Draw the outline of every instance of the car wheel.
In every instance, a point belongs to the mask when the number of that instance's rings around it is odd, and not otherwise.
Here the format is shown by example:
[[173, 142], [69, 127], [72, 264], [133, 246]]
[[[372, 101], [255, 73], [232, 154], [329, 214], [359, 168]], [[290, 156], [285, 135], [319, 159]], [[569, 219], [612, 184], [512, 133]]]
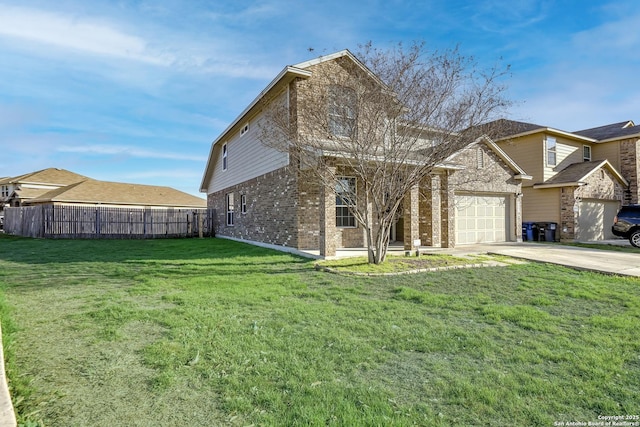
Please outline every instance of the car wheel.
[[629, 237], [629, 240], [632, 246], [639, 248], [640, 248], [640, 230], [634, 230]]

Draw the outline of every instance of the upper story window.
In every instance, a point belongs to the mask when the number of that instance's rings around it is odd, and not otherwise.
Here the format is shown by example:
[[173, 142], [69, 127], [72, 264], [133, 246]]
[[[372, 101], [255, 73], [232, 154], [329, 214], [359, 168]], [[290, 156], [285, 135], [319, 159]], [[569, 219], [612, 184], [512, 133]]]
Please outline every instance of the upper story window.
[[583, 148], [583, 161], [587, 162], [592, 160], [591, 152], [591, 147], [587, 145], [584, 145]]
[[242, 136], [244, 136], [249, 130], [249, 123], [247, 122], [242, 128], [240, 134]]
[[336, 136], [352, 138], [355, 134], [356, 127], [357, 105], [357, 98], [355, 90], [346, 87], [335, 85], [329, 86], [328, 119], [329, 131]]
[[223, 170], [227, 170], [228, 165], [227, 160], [228, 162], [227, 149], [227, 144], [223, 144], [222, 149], [222, 166]]
[[547, 166], [555, 166], [557, 162], [557, 143], [555, 137], [546, 137], [546, 156]]
[[1, 191], [1, 197], [8, 197], [9, 195], [9, 193], [8, 186], [2, 186]]
[[355, 206], [356, 200], [356, 179], [352, 177], [339, 177], [336, 184], [336, 227], [355, 227], [355, 217], [349, 208]]

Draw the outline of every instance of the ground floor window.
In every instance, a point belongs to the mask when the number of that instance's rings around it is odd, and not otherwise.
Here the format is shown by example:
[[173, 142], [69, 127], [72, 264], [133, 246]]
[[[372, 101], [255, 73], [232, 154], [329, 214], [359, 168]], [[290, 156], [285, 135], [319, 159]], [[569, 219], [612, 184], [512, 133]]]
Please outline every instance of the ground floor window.
[[230, 226], [234, 225], [234, 197], [233, 193], [228, 193], [226, 196], [226, 226]]
[[339, 177], [336, 186], [336, 227], [355, 227], [356, 225], [355, 218], [349, 208], [351, 206], [355, 206], [356, 200], [356, 179], [352, 177]]

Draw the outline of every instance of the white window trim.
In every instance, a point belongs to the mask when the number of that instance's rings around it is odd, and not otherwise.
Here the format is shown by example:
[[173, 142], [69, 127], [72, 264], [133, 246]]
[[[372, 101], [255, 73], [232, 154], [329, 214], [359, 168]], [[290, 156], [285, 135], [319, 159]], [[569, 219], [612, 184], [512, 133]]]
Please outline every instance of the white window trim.
[[[557, 166], [557, 141], [555, 137], [546, 137], [545, 140], [545, 164], [548, 166]], [[549, 149], [549, 140], [553, 140], [554, 143], [553, 150]], [[553, 153], [554, 161], [552, 164], [549, 160], [549, 154]]]
[[[353, 217], [354, 226], [348, 225], [337, 225], [337, 208], [341, 208], [348, 207], [348, 204], [338, 204], [337, 200], [339, 196], [336, 191], [336, 213], [335, 217], [336, 223], [336, 227], [341, 229], [350, 228], [357, 228], [357, 222], [354, 215], [349, 211], [349, 215]], [[352, 176], [341, 176], [337, 177], [337, 181], [336, 186], [340, 180], [346, 179], [353, 180], [354, 190], [354, 202], [357, 203], [357, 178]]]
[[[583, 161], [587, 162], [592, 160], [592, 151], [591, 146], [587, 145], [583, 145]], [[588, 158], [585, 154], [585, 149], [588, 149], [589, 154]]]
[[235, 220], [234, 197], [234, 193], [228, 193], [225, 195], [226, 213], [226, 225], [229, 226], [234, 226]]
[[250, 126], [248, 121], [247, 123], [245, 123], [240, 132], [240, 136], [242, 137], [243, 136], [247, 133], [248, 133]]
[[245, 214], [247, 213], [247, 209], [246, 196], [245, 194], [241, 194], [241, 214]]
[[228, 169], [228, 147], [226, 142], [222, 147], [222, 170], [225, 171]]
[[[354, 138], [357, 131], [357, 93], [353, 88], [337, 85], [333, 85], [329, 87], [329, 103], [327, 112], [328, 118], [328, 125], [330, 134], [338, 138], [350, 139]], [[353, 94], [353, 105], [344, 104], [341, 102], [346, 100]]]

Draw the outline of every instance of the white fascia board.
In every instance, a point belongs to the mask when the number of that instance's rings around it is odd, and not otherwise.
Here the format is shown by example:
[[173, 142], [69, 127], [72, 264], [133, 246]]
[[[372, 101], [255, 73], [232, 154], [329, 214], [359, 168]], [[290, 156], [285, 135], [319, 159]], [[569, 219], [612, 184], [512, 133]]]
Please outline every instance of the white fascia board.
[[535, 189], [554, 188], [567, 187], [582, 186], [586, 185], [586, 183], [582, 181], [576, 181], [572, 182], [559, 183], [545, 184], [534, 184], [533, 187]]
[[639, 133], [621, 136], [619, 136], [603, 140], [598, 141], [598, 143], [605, 143], [614, 141], [619, 140], [629, 139], [640, 138], [640, 131]]

